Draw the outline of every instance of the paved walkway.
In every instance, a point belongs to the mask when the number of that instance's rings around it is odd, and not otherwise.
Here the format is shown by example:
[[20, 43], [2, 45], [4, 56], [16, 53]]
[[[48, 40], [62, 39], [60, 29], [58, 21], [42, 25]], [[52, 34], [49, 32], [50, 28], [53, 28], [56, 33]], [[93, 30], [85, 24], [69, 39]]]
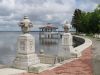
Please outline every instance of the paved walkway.
[[93, 71], [94, 75], [100, 75], [100, 39], [93, 38], [89, 38], [92, 40], [93, 44], [92, 48], [93, 52], [93, 58], [92, 56], [93, 60], [91, 61], [93, 61], [92, 66], [93, 64]]
[[10, 68], [4, 68], [0, 69], [0, 75], [15, 75], [19, 73], [24, 73], [22, 72], [27, 73], [25, 72], [27, 71], [18, 69]]
[[20, 75], [93, 75], [92, 62], [91, 58], [92, 60], [92, 51], [90, 46], [88, 49], [87, 47], [87, 49], [83, 51], [82, 56], [80, 58], [69, 63], [67, 63], [58, 67], [55, 68], [51, 70], [47, 70], [38, 74], [31, 73], [27, 73], [19, 74]]

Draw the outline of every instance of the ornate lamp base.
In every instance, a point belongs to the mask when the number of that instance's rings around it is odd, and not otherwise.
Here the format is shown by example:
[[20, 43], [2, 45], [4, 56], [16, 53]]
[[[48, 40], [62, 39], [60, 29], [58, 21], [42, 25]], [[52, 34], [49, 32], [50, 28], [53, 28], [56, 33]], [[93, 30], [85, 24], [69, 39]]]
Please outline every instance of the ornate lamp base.
[[13, 66], [13, 67], [21, 69], [26, 69], [27, 71], [28, 67], [29, 67], [33, 65], [41, 63], [40, 62], [40, 61], [36, 53], [35, 52], [35, 41], [34, 37], [30, 34], [26, 33], [28, 34], [23, 34], [20, 36], [19, 37], [18, 42], [17, 46], [18, 44], [17, 50], [18, 48], [17, 53], [17, 55], [14, 61]]

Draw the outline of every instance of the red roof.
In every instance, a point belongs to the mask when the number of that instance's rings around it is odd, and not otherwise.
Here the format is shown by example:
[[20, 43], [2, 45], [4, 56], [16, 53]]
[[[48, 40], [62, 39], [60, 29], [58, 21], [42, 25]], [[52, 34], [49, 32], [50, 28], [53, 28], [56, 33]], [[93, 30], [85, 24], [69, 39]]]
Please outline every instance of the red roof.
[[50, 29], [59, 29], [57, 27], [48, 25], [49, 26], [40, 27], [40, 29], [45, 29], [43, 28]]
[[58, 27], [54, 26], [50, 23], [49, 23], [45, 26], [39, 28], [41, 29], [45, 29], [43, 28], [50, 29], [58, 29]]

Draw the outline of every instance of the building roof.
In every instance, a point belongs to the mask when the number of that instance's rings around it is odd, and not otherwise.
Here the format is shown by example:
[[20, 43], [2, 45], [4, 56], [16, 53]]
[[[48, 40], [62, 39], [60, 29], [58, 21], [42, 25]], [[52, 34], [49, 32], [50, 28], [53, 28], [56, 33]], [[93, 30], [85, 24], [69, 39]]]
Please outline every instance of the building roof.
[[58, 27], [52, 26], [43, 26], [45, 27], [40, 27], [40, 29], [58, 29]]
[[47, 23], [46, 26], [40, 27], [40, 29], [58, 29], [58, 27], [54, 26], [50, 23]]

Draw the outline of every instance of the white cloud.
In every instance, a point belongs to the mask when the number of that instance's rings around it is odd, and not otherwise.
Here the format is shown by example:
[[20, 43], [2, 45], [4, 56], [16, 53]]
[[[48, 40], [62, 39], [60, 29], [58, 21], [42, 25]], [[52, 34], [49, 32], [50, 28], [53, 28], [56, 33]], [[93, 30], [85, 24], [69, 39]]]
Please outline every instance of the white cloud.
[[0, 3], [0, 26], [2, 26], [2, 24], [6, 26], [7, 24], [9, 29], [11, 27], [13, 27], [11, 26], [18, 27], [14, 25], [17, 25], [18, 21], [20, 21], [24, 15], [28, 15], [31, 20], [33, 23], [34, 25], [35, 23], [35, 28], [33, 29], [38, 28], [38, 23], [39, 25], [39, 26], [44, 24], [48, 22], [54, 23], [57, 24], [61, 24], [66, 20], [70, 22], [71, 20], [72, 15], [75, 9], [75, 8], [79, 8], [86, 11], [90, 11], [94, 10], [94, 9], [99, 2], [100, 4], [100, 0], [1, 0]]
[[[96, 0], [82, 0], [84, 1], [80, 0], [79, 5], [78, 3], [77, 8], [81, 9], [81, 10], [89, 12], [89, 11], [93, 11], [96, 7], [98, 3], [97, 4]], [[99, 0], [99, 2], [100, 2], [100, 1]]]
[[0, 5], [0, 6], [10, 9], [14, 9], [15, 1], [16, 0], [1, 0]]

